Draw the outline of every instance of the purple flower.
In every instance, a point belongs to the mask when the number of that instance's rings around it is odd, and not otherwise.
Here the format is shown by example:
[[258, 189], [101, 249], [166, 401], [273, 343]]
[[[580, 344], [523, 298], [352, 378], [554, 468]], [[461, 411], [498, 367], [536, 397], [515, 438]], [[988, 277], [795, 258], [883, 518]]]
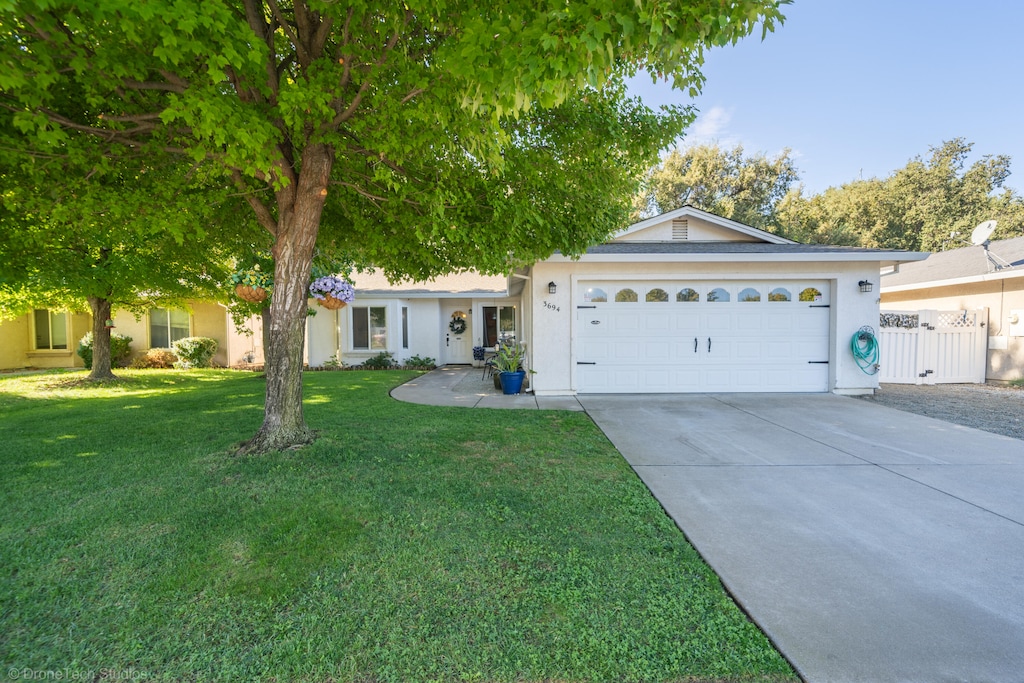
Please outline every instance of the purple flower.
[[314, 280], [309, 289], [311, 295], [321, 301], [329, 295], [346, 303], [351, 303], [354, 299], [356, 293], [352, 284], [340, 278], [333, 276], [326, 276]]

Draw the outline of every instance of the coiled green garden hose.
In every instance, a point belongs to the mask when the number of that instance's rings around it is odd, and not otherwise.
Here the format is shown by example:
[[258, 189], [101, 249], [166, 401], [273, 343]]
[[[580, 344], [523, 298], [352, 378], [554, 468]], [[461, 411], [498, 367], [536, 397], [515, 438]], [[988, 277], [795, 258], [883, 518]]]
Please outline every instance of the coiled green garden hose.
[[865, 374], [873, 375], [879, 372], [880, 368], [879, 362], [880, 354], [879, 345], [874, 333], [874, 329], [869, 326], [864, 326], [854, 334], [851, 340], [851, 351], [858, 366]]

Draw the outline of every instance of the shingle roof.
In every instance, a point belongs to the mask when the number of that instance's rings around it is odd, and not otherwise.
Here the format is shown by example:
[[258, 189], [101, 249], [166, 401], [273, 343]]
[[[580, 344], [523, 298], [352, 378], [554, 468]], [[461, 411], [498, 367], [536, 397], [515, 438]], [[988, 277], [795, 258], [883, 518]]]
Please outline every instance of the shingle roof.
[[772, 244], [760, 242], [737, 242], [733, 241], [693, 242], [686, 241], [666, 242], [617, 241], [587, 248], [587, 254], [826, 254], [868, 254], [875, 253], [889, 255], [893, 254], [894, 250], [812, 244]]
[[[881, 287], [892, 287], [983, 276], [995, 271], [986, 257], [984, 248], [980, 246], [970, 246], [952, 250], [934, 253], [922, 262], [902, 264], [898, 272], [883, 275], [881, 279]], [[1016, 268], [1024, 265], [1024, 236], [1010, 239], [993, 241], [989, 244], [989, 252]], [[1004, 273], [1008, 272], [1005, 268], [997, 272]], [[1019, 271], [1024, 277], [1024, 267]]]

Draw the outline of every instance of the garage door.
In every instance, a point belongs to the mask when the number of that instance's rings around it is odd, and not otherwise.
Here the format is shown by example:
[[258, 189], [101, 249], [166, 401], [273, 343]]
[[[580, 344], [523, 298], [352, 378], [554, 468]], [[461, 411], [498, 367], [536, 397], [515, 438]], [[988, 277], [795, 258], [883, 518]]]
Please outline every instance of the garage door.
[[575, 338], [576, 388], [580, 393], [723, 392], [822, 392], [828, 390], [829, 328], [830, 289], [826, 281], [736, 282], [667, 282], [655, 283], [595, 281], [578, 283]]

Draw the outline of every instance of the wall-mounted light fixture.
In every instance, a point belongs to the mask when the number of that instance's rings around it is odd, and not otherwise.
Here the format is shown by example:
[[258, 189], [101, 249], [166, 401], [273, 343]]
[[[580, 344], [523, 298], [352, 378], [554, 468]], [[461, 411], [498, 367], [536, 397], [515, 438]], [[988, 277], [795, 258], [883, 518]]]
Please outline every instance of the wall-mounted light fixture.
[[873, 288], [873, 283], [867, 280], [862, 280], [858, 282], [860, 292], [864, 293], [868, 293], [872, 292]]
[[556, 283], [552, 281], [553, 282], [549, 282], [548, 287], [548, 292], [551, 294], [555, 294], [556, 292], [557, 287]]

